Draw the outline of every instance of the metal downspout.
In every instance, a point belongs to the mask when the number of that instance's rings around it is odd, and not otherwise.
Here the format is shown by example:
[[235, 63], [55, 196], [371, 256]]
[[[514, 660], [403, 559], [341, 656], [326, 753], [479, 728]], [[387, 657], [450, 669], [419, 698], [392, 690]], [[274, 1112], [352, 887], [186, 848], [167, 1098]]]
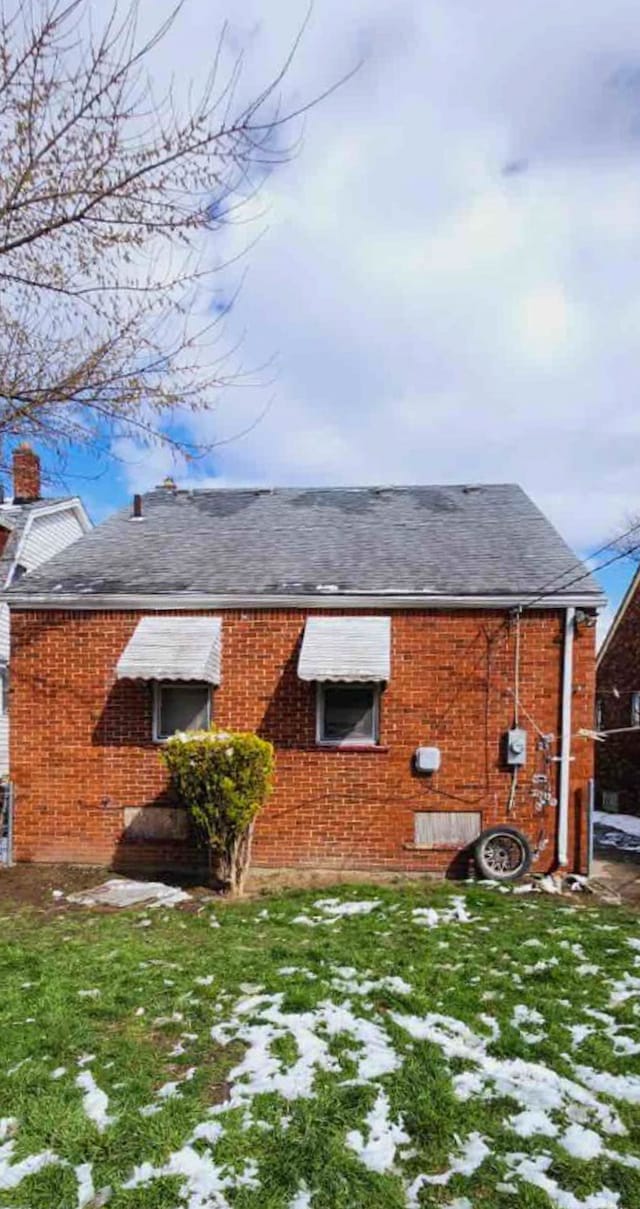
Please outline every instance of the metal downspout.
[[562, 678], [560, 775], [557, 828], [557, 865], [564, 868], [568, 863], [568, 836], [571, 754], [572, 689], [573, 679], [573, 652], [575, 607], [567, 607], [565, 614]]

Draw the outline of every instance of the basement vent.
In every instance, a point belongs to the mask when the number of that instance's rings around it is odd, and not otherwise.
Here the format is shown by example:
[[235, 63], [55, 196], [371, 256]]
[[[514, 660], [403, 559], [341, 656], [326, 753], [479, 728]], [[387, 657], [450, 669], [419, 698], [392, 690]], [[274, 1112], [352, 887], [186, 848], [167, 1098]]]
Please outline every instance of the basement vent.
[[602, 808], [603, 812], [616, 813], [619, 811], [619, 802], [620, 796], [618, 791], [604, 790], [602, 792]]
[[479, 836], [481, 829], [481, 812], [450, 812], [423, 812], [414, 814], [414, 841], [416, 845], [444, 845], [454, 847], [463, 847], [472, 843]]

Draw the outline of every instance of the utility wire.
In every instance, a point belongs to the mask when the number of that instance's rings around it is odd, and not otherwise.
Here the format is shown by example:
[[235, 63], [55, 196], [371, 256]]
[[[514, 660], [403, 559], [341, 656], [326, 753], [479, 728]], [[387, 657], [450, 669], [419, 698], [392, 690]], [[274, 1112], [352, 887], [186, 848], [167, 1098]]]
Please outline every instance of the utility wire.
[[[618, 561], [629, 556], [640, 549], [640, 541], [636, 544], [628, 548], [630, 549], [617, 553], [616, 555], [595, 567], [584, 571], [577, 576], [559, 586], [555, 591], [564, 591], [568, 588], [612, 565]], [[530, 608], [534, 605], [555, 592], [546, 590], [549, 585], [545, 585], [540, 591], [538, 595], [523, 604], [521, 608]], [[611, 541], [608, 545], [612, 545], [615, 540], [621, 540], [618, 538]], [[594, 557], [591, 554], [589, 558]], [[637, 527], [640, 528], [640, 523]]]
[[[632, 534], [640, 531], [640, 520], [625, 531], [615, 536], [599, 548], [585, 556], [584, 562], [591, 561], [610, 548]], [[563, 571], [558, 573], [540, 587], [537, 594], [532, 601], [527, 602], [521, 607], [529, 607], [551, 593], [547, 591], [552, 585], [563, 579], [573, 571], [573, 566]], [[602, 567], [597, 567], [582, 573], [579, 577], [566, 583], [561, 583], [557, 585], [556, 591], [561, 591], [575, 583], [602, 569]], [[619, 558], [626, 558], [640, 547], [639, 543], [620, 553], [611, 561], [615, 562]], [[607, 562], [602, 566], [607, 566], [611, 564]]]

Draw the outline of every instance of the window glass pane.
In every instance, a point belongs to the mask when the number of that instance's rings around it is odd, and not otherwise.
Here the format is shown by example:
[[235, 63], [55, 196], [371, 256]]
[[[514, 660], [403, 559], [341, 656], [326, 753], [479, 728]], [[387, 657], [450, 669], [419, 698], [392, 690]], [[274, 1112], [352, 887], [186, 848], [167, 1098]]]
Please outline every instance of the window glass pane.
[[640, 727], [640, 692], [634, 691], [631, 695], [631, 725], [635, 727]]
[[372, 687], [361, 685], [324, 685], [324, 709], [322, 739], [330, 741], [363, 740], [376, 741], [374, 711], [375, 691]]
[[209, 690], [207, 686], [173, 685], [162, 685], [160, 691], [160, 704], [159, 733], [161, 737], [172, 735], [177, 731], [204, 729], [208, 727], [210, 718], [209, 711]]

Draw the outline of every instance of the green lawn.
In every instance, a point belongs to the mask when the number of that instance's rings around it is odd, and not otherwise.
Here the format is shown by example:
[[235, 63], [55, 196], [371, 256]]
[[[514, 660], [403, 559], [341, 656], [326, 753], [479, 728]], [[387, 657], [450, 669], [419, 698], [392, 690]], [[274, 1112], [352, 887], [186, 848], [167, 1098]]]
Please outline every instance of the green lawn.
[[409, 884], [292, 893], [235, 905], [206, 905], [198, 915], [177, 909], [104, 914], [64, 910], [48, 917], [25, 912], [1, 918], [0, 1209], [85, 1209], [108, 1203], [111, 1209], [397, 1209], [401, 1207], [635, 1209], [640, 1205], [640, 919], [628, 911], [482, 887]]

